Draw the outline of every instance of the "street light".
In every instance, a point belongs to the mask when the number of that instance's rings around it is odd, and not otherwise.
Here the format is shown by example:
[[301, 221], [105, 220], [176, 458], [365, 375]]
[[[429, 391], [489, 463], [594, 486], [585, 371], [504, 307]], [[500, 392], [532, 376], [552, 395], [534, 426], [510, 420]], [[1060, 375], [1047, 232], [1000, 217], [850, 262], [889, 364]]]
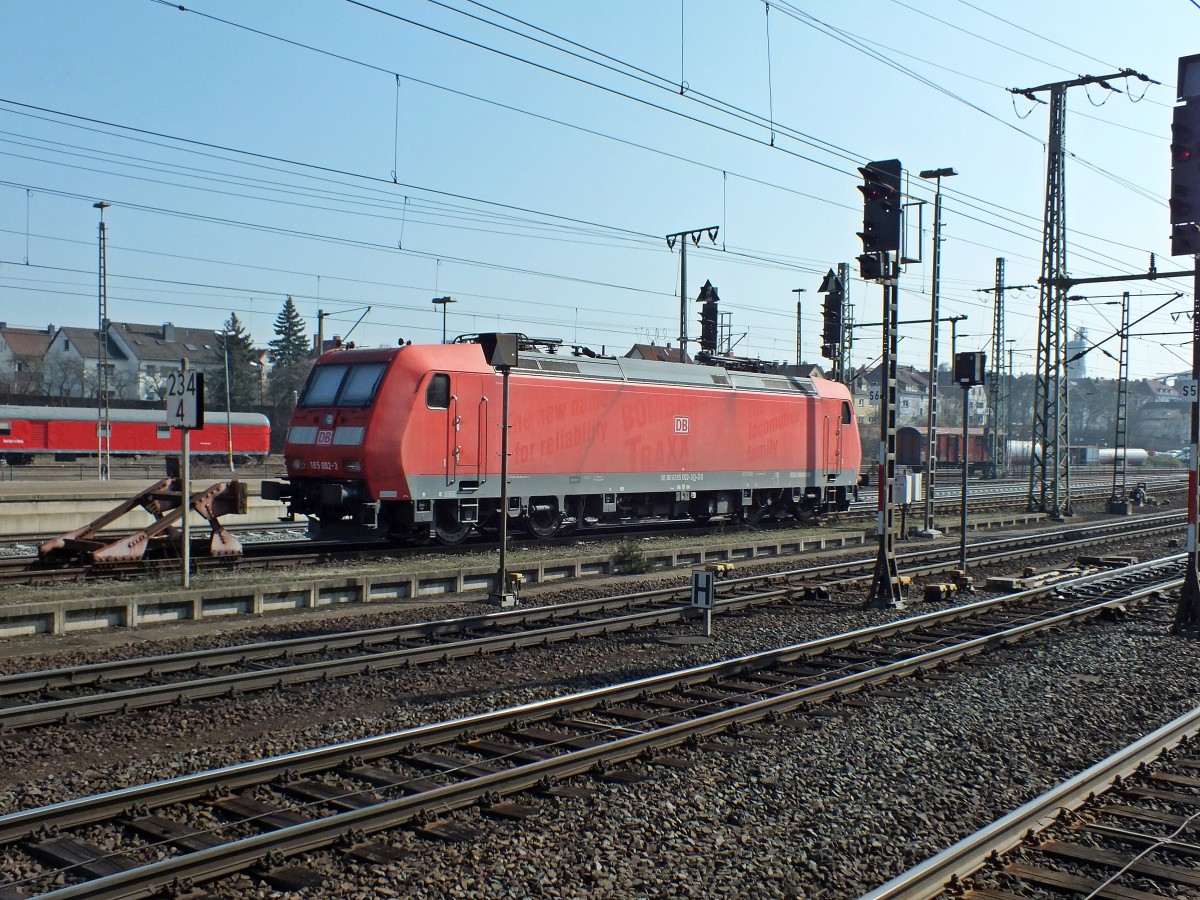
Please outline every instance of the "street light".
[[455, 300], [448, 296], [432, 298], [432, 303], [437, 306], [441, 306], [443, 319], [442, 330], [442, 343], [446, 344], [446, 316], [448, 304], [456, 302]]
[[265, 403], [264, 397], [265, 391], [265, 371], [266, 365], [262, 358], [250, 361], [250, 365], [258, 369], [259, 391], [259, 404], [261, 408]]
[[930, 379], [928, 392], [927, 429], [927, 454], [925, 480], [925, 514], [924, 533], [928, 536], [936, 536], [934, 517], [934, 496], [936, 483], [937, 385], [938, 353], [938, 332], [940, 293], [941, 196], [941, 179], [958, 174], [952, 167], [923, 170], [919, 174], [922, 179], [933, 179], [936, 183], [935, 195], [930, 328], [931, 328], [929, 364]]

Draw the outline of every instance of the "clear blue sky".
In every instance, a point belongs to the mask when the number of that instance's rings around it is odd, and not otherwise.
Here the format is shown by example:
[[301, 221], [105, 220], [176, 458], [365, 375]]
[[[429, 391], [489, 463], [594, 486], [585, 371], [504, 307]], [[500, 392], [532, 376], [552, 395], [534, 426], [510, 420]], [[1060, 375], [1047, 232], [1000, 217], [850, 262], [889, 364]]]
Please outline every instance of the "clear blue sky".
[[[1008, 284], [1033, 284], [1039, 275], [1048, 109], [1005, 90], [1133, 68], [1163, 83], [1113, 82], [1123, 93], [1073, 87], [1067, 113], [1068, 268], [1076, 277], [1144, 271], [1153, 252], [1162, 271], [1191, 265], [1168, 257], [1169, 134], [1178, 56], [1200, 52], [1200, 8], [1186, 0], [985, 3], [981, 0], [873, 0], [839, 4], [750, 0], [489, 0], [382, 0], [361, 4], [335, 0], [198, 0], [185, 11], [156, 0], [0, 0], [0, 319], [19, 326], [96, 324], [97, 200], [109, 201], [109, 315], [114, 320], [218, 328], [233, 309], [264, 345], [286, 295], [292, 295], [315, 333], [317, 309], [327, 310], [326, 334], [343, 333], [371, 306], [352, 339], [370, 345], [440, 340], [442, 319], [430, 299], [449, 294], [448, 332], [515, 330], [624, 353], [633, 342], [677, 340], [679, 257], [663, 240], [671, 232], [719, 225], [719, 236], [688, 254], [689, 296], [709, 278], [718, 288], [741, 354], [794, 360], [796, 288], [802, 288], [804, 361], [818, 361], [821, 275], [862, 252], [858, 164], [898, 156], [910, 172], [913, 200], [933, 199], [921, 169], [953, 166], [960, 174], [944, 182], [943, 315], [964, 314], [958, 349], [989, 349], [995, 257], [1006, 258]], [[1190, 322], [1190, 282], [1132, 283], [1134, 317], [1152, 311], [1176, 288], [1187, 294], [1140, 324], [1130, 350], [1134, 376], [1160, 375], [1190, 368], [1189, 337]], [[1009, 292], [1008, 332], [1020, 372], [1034, 365], [1037, 291]], [[1116, 328], [1115, 285], [1070, 305], [1071, 322], [1102, 338]], [[929, 316], [929, 234], [923, 264], [908, 265], [901, 286], [901, 318]], [[850, 295], [860, 322], [880, 320], [880, 288], [854, 279]], [[905, 328], [900, 362], [927, 365], [928, 328]], [[879, 332], [863, 329], [856, 342], [855, 365], [878, 356]], [[1089, 373], [1112, 376], [1116, 365], [1096, 351], [1088, 356]]]

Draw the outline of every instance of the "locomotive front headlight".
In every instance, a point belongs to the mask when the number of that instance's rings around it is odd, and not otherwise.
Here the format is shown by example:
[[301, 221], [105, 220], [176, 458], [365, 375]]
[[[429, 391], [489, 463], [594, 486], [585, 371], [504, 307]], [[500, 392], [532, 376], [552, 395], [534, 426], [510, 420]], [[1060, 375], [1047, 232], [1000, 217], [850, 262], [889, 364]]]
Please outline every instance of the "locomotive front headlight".
[[345, 463], [345, 470], [348, 472], [360, 473], [362, 470], [362, 465], [360, 460], [347, 460]]
[[291, 462], [291, 467], [293, 471], [299, 471], [304, 469], [305, 464], [303, 459], [299, 458], [294, 458]]

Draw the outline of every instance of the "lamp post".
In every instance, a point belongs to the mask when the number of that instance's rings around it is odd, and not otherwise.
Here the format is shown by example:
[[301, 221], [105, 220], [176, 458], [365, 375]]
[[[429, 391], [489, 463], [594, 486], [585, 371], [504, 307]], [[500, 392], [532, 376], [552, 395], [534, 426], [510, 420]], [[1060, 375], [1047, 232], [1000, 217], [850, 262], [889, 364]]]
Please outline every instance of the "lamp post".
[[265, 393], [265, 361], [261, 358], [256, 361], [252, 361], [251, 365], [258, 369], [259, 391], [259, 404], [261, 408], [265, 403], [264, 397]]
[[442, 323], [442, 338], [441, 343], [445, 345], [447, 336], [446, 323], [447, 306], [457, 301], [448, 296], [443, 297], [433, 298], [432, 303], [436, 306], [441, 306], [443, 322]]
[[925, 482], [925, 514], [924, 533], [928, 536], [936, 536], [934, 517], [934, 498], [936, 483], [936, 448], [938, 399], [937, 382], [938, 360], [938, 336], [940, 293], [941, 197], [941, 179], [958, 174], [952, 167], [920, 171], [920, 178], [935, 180], [934, 224], [930, 327], [929, 382], [927, 420], [927, 452]]

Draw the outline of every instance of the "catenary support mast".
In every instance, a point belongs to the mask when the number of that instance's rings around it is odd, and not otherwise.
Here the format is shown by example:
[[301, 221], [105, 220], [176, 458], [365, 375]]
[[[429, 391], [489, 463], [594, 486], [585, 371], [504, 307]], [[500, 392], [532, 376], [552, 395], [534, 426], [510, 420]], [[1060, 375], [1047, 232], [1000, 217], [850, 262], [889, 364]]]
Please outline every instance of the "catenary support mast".
[[1129, 369], [1129, 336], [1130, 294], [1127, 290], [1122, 296], [1121, 326], [1118, 357], [1117, 399], [1113, 445], [1114, 455], [1113, 486], [1111, 500], [1113, 504], [1125, 501], [1127, 496], [1127, 416]]
[[1065, 207], [1065, 128], [1066, 92], [1071, 87], [1097, 84], [1109, 90], [1117, 90], [1107, 82], [1129, 76], [1145, 78], [1129, 68], [1104, 76], [1084, 76], [1070, 80], [1010, 91], [1038, 102], [1037, 93], [1050, 92], [1049, 137], [1047, 147], [1047, 172], [1043, 231], [1042, 275], [1040, 279], [1038, 342], [1036, 359], [1028, 509], [1046, 512], [1056, 519], [1070, 514], [1067, 400], [1067, 382], [1065, 369], [1067, 270]]
[[709, 228], [677, 232], [666, 236], [666, 241], [669, 248], [673, 249], [677, 241], [680, 243], [681, 252], [680, 265], [680, 316], [679, 347], [681, 360], [686, 357], [686, 346], [689, 339], [688, 330], [689, 307], [687, 291], [687, 244], [690, 239], [693, 244], [698, 246], [703, 235], [708, 234], [710, 241], [714, 243], [719, 230], [719, 226]]
[[1007, 474], [1007, 438], [1008, 424], [1002, 417], [1001, 393], [1007, 388], [1002, 378], [1004, 370], [1005, 314], [1004, 306], [1005, 296], [1005, 258], [997, 258], [995, 268], [995, 289], [992, 340], [992, 367], [988, 389], [990, 434], [989, 445], [989, 465], [991, 477], [995, 478]]
[[844, 262], [838, 264], [837, 275], [842, 286], [843, 296], [842, 319], [843, 325], [838, 356], [834, 363], [832, 380], [850, 385], [853, 378], [852, 353], [853, 343], [853, 307], [850, 302], [850, 265]]

